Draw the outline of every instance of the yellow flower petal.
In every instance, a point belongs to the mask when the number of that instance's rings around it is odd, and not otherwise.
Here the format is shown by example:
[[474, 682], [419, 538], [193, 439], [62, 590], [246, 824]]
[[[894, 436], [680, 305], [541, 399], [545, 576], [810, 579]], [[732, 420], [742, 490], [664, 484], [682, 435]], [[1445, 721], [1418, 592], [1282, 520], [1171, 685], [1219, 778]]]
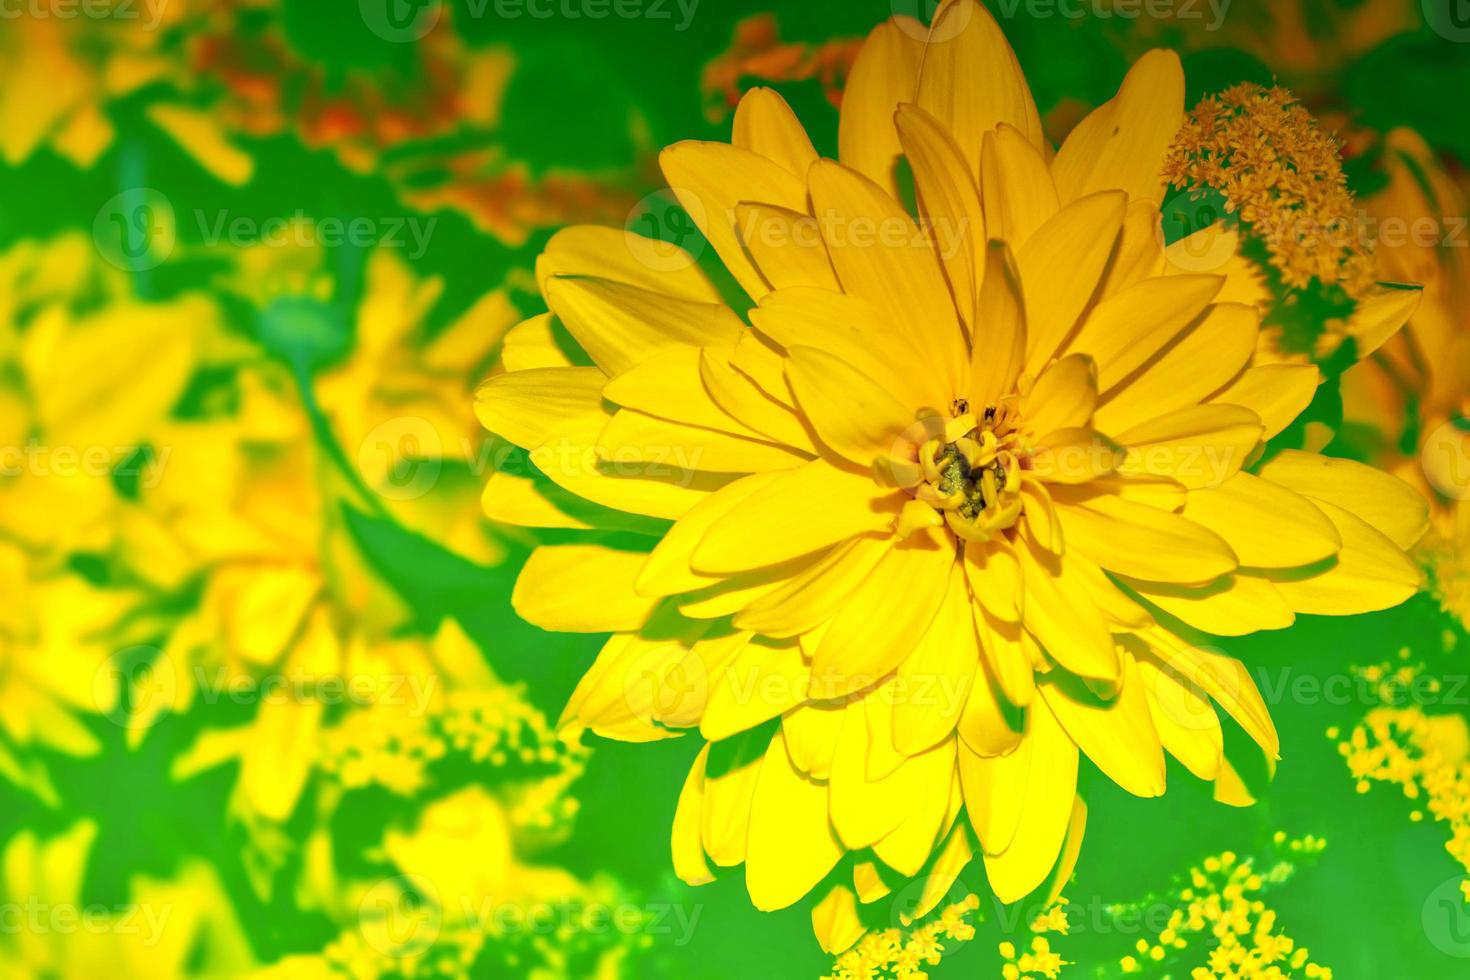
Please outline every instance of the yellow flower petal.
[[1038, 698], [1030, 710], [1031, 723], [1026, 740], [1034, 740], [1017, 829], [1008, 846], [998, 854], [985, 853], [984, 858], [987, 876], [992, 890], [999, 901], [1009, 903], [1020, 900], [1041, 885], [1052, 871], [1062, 850], [1074, 808], [1078, 763], [1078, 750], [1043, 700]]
[[674, 244], [654, 241], [632, 232], [612, 227], [582, 225], [565, 228], [553, 234], [536, 260], [536, 281], [542, 289], [550, 278], [565, 276], [589, 276], [623, 283], [695, 303], [722, 303], [721, 294], [699, 268], [694, 258]]
[[[1068, 545], [1108, 571], [1149, 581], [1202, 584], [1234, 571], [1238, 563], [1228, 544], [1214, 532], [1179, 515], [1107, 494], [1089, 495], [1059, 486], [1056, 490], [1056, 510]], [[1028, 618], [1031, 595], [1028, 579]]]
[[1312, 499], [1333, 504], [1364, 520], [1402, 548], [1409, 548], [1421, 538], [1428, 525], [1428, 503], [1421, 494], [1402, 480], [1355, 461], [1287, 450], [1274, 456], [1259, 469], [1260, 478], [1280, 485]]
[[811, 703], [785, 713], [781, 723], [791, 761], [801, 772], [815, 779], [826, 780], [830, 777], [831, 766], [839, 741], [846, 707], [840, 703], [829, 705]]
[[830, 872], [845, 852], [830, 826], [827, 815], [828, 787], [810, 780], [794, 768], [787, 755], [783, 735], [779, 732], [773, 737], [761, 768], [752, 805], [746, 866], [746, 885], [754, 906], [763, 911], [779, 910], [797, 902]]
[[745, 473], [792, 469], [809, 459], [806, 455], [764, 440], [748, 439], [726, 432], [673, 422], [627, 408], [616, 411], [598, 436], [597, 449], [604, 466], [615, 471], [630, 465], [638, 475], [661, 475], [673, 478], [684, 472]]
[[1212, 703], [1202, 691], [1171, 669], [1160, 665], [1145, 656], [1136, 660], [1153, 720], [1165, 749], [1199, 779], [1213, 781], [1219, 771], [1223, 750], [1223, 733]]
[[847, 598], [871, 572], [893, 545], [887, 534], [871, 534], [858, 537], [834, 548], [825, 556], [781, 587], [749, 605], [734, 617], [737, 626], [775, 637], [788, 637], [806, 633], [831, 619]]
[[1354, 615], [1393, 607], [1405, 601], [1417, 592], [1422, 584], [1422, 574], [1396, 542], [1361, 518], [1326, 500], [1316, 500], [1317, 505], [1335, 525], [1342, 539], [1342, 547], [1328, 566], [1272, 572], [1269, 576], [1290, 606], [1298, 612], [1326, 615]]
[[1177, 341], [1117, 388], [1097, 409], [1095, 425], [1103, 431], [1116, 433], [1179, 409], [1195, 406], [1242, 374], [1256, 348], [1260, 322], [1254, 308], [1235, 303], [1213, 303], [1202, 318], [1187, 329]]
[[893, 671], [911, 651], [928, 628], [938, 610], [954, 560], [953, 550], [939, 533], [917, 534], [893, 547], [851, 595], [835, 616], [812, 660], [814, 687], [824, 697], [837, 697], [868, 687]]
[[629, 369], [647, 357], [680, 344], [695, 346], [733, 345], [744, 328], [738, 317], [726, 305], [679, 300], [669, 295], [603, 279], [558, 277], [547, 280], [542, 287], [548, 303], [593, 361], [611, 377]]
[[837, 956], [854, 946], [865, 934], [867, 929], [858, 913], [856, 898], [852, 889], [840, 884], [834, 886], [821, 901], [813, 905], [811, 914], [814, 932], [823, 950], [831, 956]]
[[1090, 422], [1097, 399], [1097, 372], [1091, 357], [1085, 354], [1073, 354], [1055, 361], [1042, 372], [1024, 403], [1023, 416], [1027, 428], [1035, 439], [1041, 440], [1056, 431], [1084, 426]]
[[716, 430], [749, 438], [766, 439], [765, 435], [745, 425], [722, 409], [711, 396], [701, 379], [701, 349], [690, 346], [676, 346], [653, 354], [609, 380], [602, 389], [603, 398], [620, 406], [674, 422]]
[[756, 330], [784, 348], [802, 346], [818, 348], [844, 360], [875, 381], [907, 407], [917, 408], [948, 409], [948, 392], [932, 372], [924, 355], [871, 303], [856, 296], [821, 289], [799, 287], [771, 292], [750, 315]]
[[860, 466], [869, 467], [877, 457], [898, 454], [901, 433], [914, 419], [913, 409], [907, 409], [876, 381], [836, 356], [816, 348], [795, 346], [788, 349], [787, 378], [800, 407], [824, 445], [834, 453]]
[[684, 141], [666, 148], [660, 155], [660, 166], [672, 192], [715, 249], [724, 265], [752, 298], [760, 299], [769, 289], [739, 242], [735, 224], [735, 209], [740, 202], [758, 202], [804, 212], [806, 205], [806, 191], [803, 179], [762, 155], [740, 147], [714, 142]]
[[672, 525], [647, 557], [635, 580], [635, 591], [644, 596], [666, 596], [702, 588], [723, 580], [719, 577], [694, 572], [690, 566], [690, 556], [708, 528], [721, 519], [735, 506], [779, 477], [779, 473], [751, 474], [729, 484], [708, 496]]
[[512, 605], [522, 618], [545, 629], [569, 632], [603, 632], [637, 630], [647, 620], [658, 600], [638, 595], [633, 589], [633, 582], [647, 557], [643, 553], [615, 550], [596, 545], [577, 545], [544, 546], [533, 551], [517, 580], [512, 596]]
[[701, 751], [690, 770], [680, 794], [673, 821], [671, 840], [673, 867], [680, 880], [691, 886], [706, 885], [715, 879], [708, 866], [700, 837], [700, 823], [704, 800], [704, 776], [710, 748], [707, 744]]
[[897, 198], [900, 193], [895, 173], [895, 165], [901, 152], [899, 138], [893, 123], [895, 111], [900, 103], [913, 101], [924, 44], [925, 28], [910, 17], [894, 17], [875, 28], [869, 35], [853, 64], [843, 93], [838, 132], [839, 159], [844, 164], [864, 174]]
[[517, 371], [492, 377], [476, 389], [475, 414], [484, 427], [522, 448], [532, 449], [540, 445], [562, 424], [570, 421], [602, 419], [602, 390], [608, 379], [600, 369], [588, 367], [554, 367]]
[[1280, 741], [1269, 711], [1247, 668], [1238, 660], [1194, 646], [1160, 628], [1139, 633], [1149, 646], [1154, 658], [1206, 693], [1228, 713], [1272, 760], [1280, 757]]
[[1217, 293], [1224, 280], [1216, 275], [1161, 277], [1147, 280], [1103, 300], [1094, 307], [1074, 336], [1062, 347], [1062, 353], [1089, 353], [1098, 365], [1098, 389], [1104, 395], [1170, 344], [1206, 307]]
[[1022, 535], [1023, 544], [1017, 550], [1025, 591], [1024, 619], [1026, 628], [1059, 664], [1079, 676], [1112, 682], [1118, 678], [1119, 662], [1111, 632], [1101, 612], [1084, 591], [1072, 582], [1066, 561], [1046, 553], [1027, 532]]
[[1028, 331], [1024, 291], [1011, 247], [1005, 242], [993, 240], [988, 242], [984, 254], [985, 266], [978, 297], [970, 363], [971, 384], [970, 395], [975, 407], [993, 405], [1013, 391], [1024, 362]]
[[708, 531], [692, 556], [694, 569], [712, 573], [730, 573], [775, 564], [810, 553], [864, 533], [887, 529], [892, 523], [898, 506], [892, 503], [892, 492], [875, 486], [868, 476], [839, 469], [822, 460], [814, 460], [784, 475], [743, 502]]
[[1121, 192], [1107, 191], [1088, 195], [1068, 204], [1037, 229], [1021, 245], [1016, 260], [1026, 292], [1026, 314], [1028, 330], [1025, 372], [1037, 376], [1071, 332], [1098, 289], [1100, 280], [1113, 254], [1124, 215], [1125, 196]]
[[1215, 532], [1229, 544], [1243, 566], [1259, 568], [1284, 568], [1311, 564], [1334, 555], [1341, 546], [1341, 538], [1330, 520], [1307, 499], [1273, 482], [1245, 473], [1240, 473], [1216, 487], [1190, 491], [1183, 516]]
[[1077, 679], [1060, 672], [1038, 688], [1068, 735], [1102, 772], [1127, 791], [1139, 797], [1156, 797], [1164, 794], [1166, 769], [1163, 748], [1149, 712], [1147, 698], [1133, 656], [1125, 654], [1122, 658], [1123, 671], [1117, 695], [1110, 701], [1101, 700]]
[[1218, 636], [1243, 636], [1257, 631], [1283, 629], [1295, 622], [1294, 612], [1278, 589], [1264, 578], [1240, 572], [1200, 587], [1179, 586], [1130, 580], [1129, 584], [1139, 594], [1159, 608], [1190, 626]]
[[746, 92], [738, 104], [733, 121], [732, 144], [759, 154], [783, 167], [795, 176], [803, 179], [808, 168], [818, 157], [804, 128], [784, 98], [769, 87], [755, 87]]
[[1171, 51], [1155, 50], [1144, 55], [1129, 71], [1116, 96], [1088, 115], [1065, 140], [1052, 163], [1052, 171], [1063, 203], [1099, 190], [1123, 189], [1133, 198], [1160, 203], [1164, 195], [1163, 162], [1175, 134], [1184, 122], [1184, 78], [1178, 55]]
[[736, 225], [739, 237], [766, 283], [774, 290], [800, 286], [810, 286], [836, 290], [840, 288], [817, 223], [811, 216], [774, 205], [741, 203], [736, 209]]
[[975, 684], [988, 684], [981, 667], [979, 643], [974, 624], [971, 602], [962, 569], [956, 562], [951, 568], [942, 602], [929, 627], [898, 669], [895, 688], [898, 693], [893, 706], [893, 738], [895, 749], [906, 755], [914, 755], [935, 745], [952, 734]]
[[983, 248], [987, 238], [984, 214], [975, 177], [954, 139], [935, 118], [916, 105], [906, 104], [899, 107], [895, 120], [907, 159], [913, 172], [921, 212], [935, 238], [937, 251], [944, 266], [961, 320], [968, 327], [973, 326], [979, 284], [984, 274]]
[[[764, 349], [753, 333], [749, 333], [733, 348], [703, 348], [699, 358], [699, 377], [711, 399], [725, 412], [746, 427], [775, 442], [817, 456], [818, 452], [814, 442], [790, 403], [789, 390], [784, 399], [773, 398], [759, 382], [736, 364], [737, 353], [742, 347]], [[782, 360], [772, 355], [775, 376], [772, 382], [784, 383], [781, 373]]]
[[814, 165], [807, 177], [814, 214], [822, 230], [835, 270], [845, 292], [867, 299], [927, 357], [929, 370], [948, 381], [950, 391], [957, 391], [963, 351], [959, 321], [932, 244], [896, 199], [858, 172], [827, 160]]
[[916, 103], [936, 118], [953, 136], [964, 152], [971, 173], [979, 174], [982, 138], [1002, 122], [1017, 128], [1034, 147], [1044, 146], [1039, 117], [1024, 74], [1000, 27], [985, 6], [973, 0], [947, 0], [934, 15], [918, 83]]
[[723, 742], [711, 744], [706, 768], [705, 787], [706, 798], [701, 821], [701, 840], [709, 858], [721, 867], [731, 867], [746, 861], [757, 788], [765, 762], [778, 743], [762, 729], [745, 733]]
[[905, 787], [900, 791], [907, 799], [907, 813], [897, 828], [874, 844], [873, 852], [889, 867], [903, 876], [916, 876], [929, 860], [944, 826], [955, 768], [956, 746], [954, 740], [949, 739], [904, 763], [900, 776]]
[[1310, 404], [1322, 379], [1319, 370], [1313, 365], [1269, 364], [1249, 368], [1231, 383], [1208, 399], [1208, 403], [1240, 405], [1255, 411], [1265, 427], [1264, 438], [1271, 439], [1287, 428]]
[[739, 652], [720, 678], [711, 682], [710, 696], [700, 725], [701, 736], [711, 741], [719, 741], [756, 726], [787, 711], [805, 701], [811, 672], [795, 645], [776, 646], [761, 642], [750, 642]]
[[1002, 123], [994, 130], [985, 133], [980, 161], [981, 187], [989, 238], [1007, 241], [1015, 251], [1021, 249], [1035, 232], [1058, 213], [1060, 206], [1053, 181], [1041, 152], [1015, 127]]
[[1117, 434], [1116, 441], [1130, 450], [1119, 469], [1125, 475], [1136, 477], [1167, 477], [1191, 489], [1218, 486], [1240, 471], [1260, 446], [1264, 433], [1263, 427], [1253, 411], [1239, 406], [1210, 404], [1179, 410], [1138, 425]]

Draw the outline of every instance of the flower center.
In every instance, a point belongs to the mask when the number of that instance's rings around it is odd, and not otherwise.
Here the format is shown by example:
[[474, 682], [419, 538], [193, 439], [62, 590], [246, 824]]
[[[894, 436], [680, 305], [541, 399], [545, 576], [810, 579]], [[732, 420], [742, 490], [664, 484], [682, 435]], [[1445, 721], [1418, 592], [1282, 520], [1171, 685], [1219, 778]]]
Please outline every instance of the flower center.
[[954, 416], [944, 427], [944, 433], [921, 443], [917, 459], [923, 480], [912, 489], [914, 497], [940, 511], [951, 530], [963, 540], [989, 541], [995, 534], [1014, 525], [1023, 508], [1019, 494], [1021, 465], [1010, 443], [1015, 424], [1013, 404], [987, 406], [976, 419], [965, 402], [959, 400], [952, 408]]

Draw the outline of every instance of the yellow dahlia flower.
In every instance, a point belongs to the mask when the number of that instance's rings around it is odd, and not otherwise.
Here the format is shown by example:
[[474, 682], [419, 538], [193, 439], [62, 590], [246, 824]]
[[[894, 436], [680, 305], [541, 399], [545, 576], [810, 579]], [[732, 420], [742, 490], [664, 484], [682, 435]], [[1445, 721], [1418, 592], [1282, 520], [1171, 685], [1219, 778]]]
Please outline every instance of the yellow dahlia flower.
[[[687, 882], [743, 862], [751, 899], [762, 910], [786, 907], [821, 885], [813, 922], [831, 950], [857, 941], [858, 906], [886, 895], [896, 876], [927, 874], [911, 913], [927, 913], [978, 849], [993, 893], [1012, 902], [1071, 867], [1085, 818], [1077, 787], [1082, 757], [1136, 795], [1162, 795], [1167, 751], [1233, 803], [1249, 798], [1223, 753], [1217, 703], [1274, 759], [1279, 745], [1267, 708], [1241, 663], [1197, 645], [1201, 632], [1230, 636], [1289, 626], [1297, 613], [1348, 614], [1392, 606], [1416, 592], [1420, 576], [1402, 552], [1425, 528], [1423, 501], [1400, 481], [1351, 462], [1262, 447], [1311, 401], [1318, 375], [1291, 365], [1250, 366], [1259, 328], [1255, 307], [1224, 299], [1227, 277], [1172, 266], [1157, 234], [1164, 155], [1183, 119], [1183, 76], [1176, 56], [1156, 50], [1055, 150], [1045, 142], [1025, 77], [993, 18], [973, 0], [949, 0], [928, 29], [898, 17], [874, 30], [856, 61], [841, 109], [838, 162], [820, 158], [790, 109], [773, 91], [754, 90], [739, 104], [732, 143], [679, 142], [661, 157], [667, 182], [753, 305], [743, 319], [687, 255], [617, 229], [571, 228], [551, 240], [536, 270], [551, 313], [514, 327], [476, 405], [485, 426], [527, 450], [536, 472], [496, 473], [484, 496], [491, 517], [532, 526], [647, 531], [649, 549], [618, 538], [540, 548], [527, 563], [513, 598], [521, 615], [549, 629], [614, 633], [572, 698], [565, 717], [611, 737], [646, 741], [696, 729], [710, 743], [694, 762], [674, 820], [674, 864]], [[918, 208], [907, 208], [900, 174], [911, 173]]]

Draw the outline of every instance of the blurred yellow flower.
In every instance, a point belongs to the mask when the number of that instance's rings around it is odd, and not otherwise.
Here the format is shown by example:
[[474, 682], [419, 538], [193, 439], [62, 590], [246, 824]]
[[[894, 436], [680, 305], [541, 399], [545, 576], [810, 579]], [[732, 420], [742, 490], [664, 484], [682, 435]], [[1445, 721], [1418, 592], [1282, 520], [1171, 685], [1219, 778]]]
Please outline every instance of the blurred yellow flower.
[[1424, 283], [1424, 297], [1404, 330], [1343, 377], [1344, 414], [1373, 460], [1418, 488], [1430, 502], [1434, 528], [1418, 552], [1430, 569], [1432, 587], [1446, 609], [1470, 627], [1470, 483], [1470, 344], [1470, 250], [1466, 250], [1465, 231], [1470, 202], [1422, 137], [1407, 129], [1397, 129], [1382, 137], [1382, 159], [1387, 183], [1364, 203], [1380, 230], [1379, 261], [1383, 276]]

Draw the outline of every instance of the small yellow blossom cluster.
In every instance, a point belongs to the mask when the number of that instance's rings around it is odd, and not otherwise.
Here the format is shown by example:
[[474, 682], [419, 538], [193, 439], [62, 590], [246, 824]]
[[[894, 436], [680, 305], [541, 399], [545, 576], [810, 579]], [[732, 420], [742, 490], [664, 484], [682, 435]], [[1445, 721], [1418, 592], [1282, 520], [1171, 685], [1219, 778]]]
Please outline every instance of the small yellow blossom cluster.
[[[1425, 545], [1424, 550], [1428, 565], [1431, 591], [1444, 611], [1457, 619], [1463, 629], [1470, 631], [1470, 521], [1460, 517], [1453, 535], [1434, 535]], [[1459, 507], [1470, 506], [1461, 501]]]
[[1351, 298], [1363, 295], [1375, 281], [1372, 247], [1363, 235], [1353, 196], [1347, 187], [1337, 142], [1318, 128], [1310, 113], [1286, 89], [1243, 83], [1200, 101], [1176, 136], [1163, 173], [1173, 186], [1198, 192], [1212, 188], [1224, 197], [1226, 209], [1266, 246], [1272, 263], [1286, 286], [1305, 290], [1314, 278], [1325, 286], [1340, 286]]
[[1176, 894], [1179, 903], [1155, 940], [1138, 939], [1135, 954], [1123, 957], [1118, 963], [1124, 975], [1144, 974], [1151, 965], [1171, 960], [1197, 942], [1211, 946], [1205, 963], [1190, 970], [1192, 980], [1216, 978], [1259, 978], [1275, 980], [1299, 976], [1331, 980], [1331, 970], [1310, 961], [1310, 952], [1278, 929], [1277, 917], [1260, 896], [1267, 890], [1284, 883], [1295, 872], [1299, 859], [1322, 852], [1326, 843], [1313, 835], [1293, 839], [1278, 831], [1273, 841], [1281, 855], [1266, 870], [1258, 870], [1256, 861], [1228, 851], [1208, 858], [1189, 872], [1187, 884]]
[[325, 958], [329, 973], [344, 980], [466, 980], [480, 976], [584, 977], [618, 977], [630, 959], [654, 944], [637, 907], [628, 903], [617, 904], [620, 918], [615, 928], [596, 929], [578, 928], [578, 920], [601, 915], [609, 906], [600, 895], [540, 906], [548, 915], [544, 923], [507, 925], [491, 920], [442, 925], [433, 911], [426, 911], [418, 921], [399, 923], [410, 938], [407, 945], [395, 946], [360, 930], [346, 933], [326, 949]]
[[[1038, 980], [1043, 977], [1054, 980], [1062, 975], [1063, 967], [1072, 965], [1051, 948], [1050, 942], [1045, 935], [1035, 935], [1029, 949], [1018, 953], [1016, 946], [1010, 941], [1000, 943], [999, 951], [1003, 960], [1002, 973], [1003, 980]], [[1052, 913], [1061, 913], [1060, 932], [1066, 933], [1066, 922], [1063, 905], [1059, 904], [1052, 908]], [[1032, 926], [1037, 931], [1047, 931], [1055, 925], [1044, 915], [1043, 920]]]
[[[1328, 737], [1338, 739], [1340, 751], [1360, 793], [1369, 793], [1374, 783], [1396, 784], [1415, 807], [1409, 818], [1418, 823], [1426, 814], [1448, 826], [1450, 836], [1445, 849], [1470, 874], [1470, 728], [1462, 714], [1428, 714], [1420, 704], [1383, 704], [1373, 708], [1344, 738], [1338, 729], [1328, 729]], [[1439, 686], [1435, 679], [1421, 676], [1421, 666], [1405, 664], [1395, 667], [1383, 663], [1359, 671], [1370, 681], [1399, 684], [1423, 681], [1429, 694], [1437, 693]]]
[[943, 941], [968, 942], [975, 938], [980, 902], [978, 896], [973, 894], [945, 906], [926, 923], [907, 930], [895, 928], [869, 933], [852, 949], [838, 958], [832, 973], [822, 980], [927, 980], [928, 975], [924, 968], [939, 965], [946, 948]]
[[524, 692], [517, 686], [453, 692], [442, 708], [421, 712], [362, 711], [352, 714], [325, 736], [321, 768], [336, 783], [348, 790], [379, 786], [399, 796], [415, 796], [427, 790], [473, 783], [517, 784], [511, 808], [518, 827], [546, 831], [570, 827], [578, 811], [578, 801], [566, 791], [583, 773], [589, 752], [576, 732], [556, 733], [541, 712], [524, 700]]

